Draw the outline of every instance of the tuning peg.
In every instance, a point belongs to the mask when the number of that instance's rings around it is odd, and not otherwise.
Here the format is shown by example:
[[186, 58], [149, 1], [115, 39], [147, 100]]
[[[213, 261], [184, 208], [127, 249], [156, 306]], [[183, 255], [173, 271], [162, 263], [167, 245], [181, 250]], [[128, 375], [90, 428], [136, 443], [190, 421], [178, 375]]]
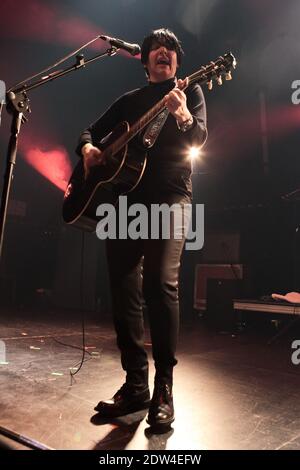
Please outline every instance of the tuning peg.
[[232, 76], [230, 71], [226, 73], [225, 76], [225, 80], [232, 80]]
[[218, 84], [218, 85], [222, 85], [223, 83], [221, 75], [217, 76], [216, 80]]
[[208, 90], [212, 90], [213, 86], [213, 82], [214, 81], [210, 80], [207, 82]]

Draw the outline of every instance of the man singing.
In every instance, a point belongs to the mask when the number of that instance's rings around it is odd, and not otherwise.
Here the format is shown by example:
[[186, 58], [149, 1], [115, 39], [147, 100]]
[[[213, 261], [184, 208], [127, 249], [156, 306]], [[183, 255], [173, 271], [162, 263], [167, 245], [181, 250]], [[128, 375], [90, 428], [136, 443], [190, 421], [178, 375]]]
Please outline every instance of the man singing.
[[[111, 418], [149, 408], [147, 422], [152, 426], [169, 426], [174, 420], [173, 389], [173, 368], [178, 363], [175, 357], [179, 323], [178, 279], [181, 256], [185, 238], [178, 239], [171, 235], [168, 240], [162, 237], [158, 239], [107, 239], [107, 251], [115, 330], [123, 368], [126, 373], [126, 381], [111, 399], [100, 401], [95, 408], [102, 417]], [[96, 144], [122, 120], [132, 124], [164, 97], [168, 114], [155, 137], [153, 146], [147, 150], [145, 144], [145, 131], [133, 139], [132, 145], [145, 146], [148, 156], [147, 166], [141, 181], [135, 189], [128, 194], [128, 203], [142, 203], [150, 208], [152, 204], [187, 204], [191, 202], [191, 163], [188, 153], [189, 146], [202, 146], [207, 138], [206, 119], [206, 108], [202, 90], [198, 84], [188, 85], [188, 79], [177, 80], [176, 75], [183, 53], [181, 45], [174, 33], [167, 29], [157, 29], [145, 38], [142, 45], [141, 58], [148, 80], [147, 86], [129, 92], [118, 98], [101, 117], [81, 134], [77, 152], [83, 157], [85, 172], [93, 165], [105, 163]], [[146, 304], [152, 343], [152, 351], [155, 367], [154, 389], [151, 400], [148, 381], [148, 360], [144, 345], [143, 298]]]

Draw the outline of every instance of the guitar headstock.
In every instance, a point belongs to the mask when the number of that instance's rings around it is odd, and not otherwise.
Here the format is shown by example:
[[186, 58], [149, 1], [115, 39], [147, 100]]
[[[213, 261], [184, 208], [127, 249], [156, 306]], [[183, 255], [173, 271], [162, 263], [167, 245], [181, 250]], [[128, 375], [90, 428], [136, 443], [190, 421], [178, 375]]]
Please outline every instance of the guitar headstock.
[[219, 56], [215, 61], [212, 61], [206, 66], [201, 67], [201, 69], [193, 74], [189, 78], [189, 83], [197, 82], [201, 84], [206, 83], [210, 91], [213, 87], [213, 83], [215, 79], [218, 85], [222, 85], [223, 82], [222, 77], [224, 76], [226, 80], [231, 80], [232, 78], [231, 72], [236, 68], [237, 62], [233, 54], [230, 51], [223, 56]]

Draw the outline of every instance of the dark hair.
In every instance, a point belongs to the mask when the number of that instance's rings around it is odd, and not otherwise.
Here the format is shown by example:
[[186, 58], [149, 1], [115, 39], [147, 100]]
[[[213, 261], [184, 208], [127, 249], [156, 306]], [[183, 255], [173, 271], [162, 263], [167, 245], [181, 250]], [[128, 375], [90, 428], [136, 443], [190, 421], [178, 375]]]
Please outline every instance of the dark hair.
[[182, 57], [184, 53], [180, 42], [174, 33], [168, 29], [164, 28], [160, 28], [162, 29], [153, 30], [149, 35], [145, 37], [142, 44], [141, 53], [141, 61], [144, 67], [147, 63], [149, 55], [152, 45], [156, 42], [162, 45], [165, 45], [168, 49], [175, 50], [177, 55], [177, 62], [180, 66]]

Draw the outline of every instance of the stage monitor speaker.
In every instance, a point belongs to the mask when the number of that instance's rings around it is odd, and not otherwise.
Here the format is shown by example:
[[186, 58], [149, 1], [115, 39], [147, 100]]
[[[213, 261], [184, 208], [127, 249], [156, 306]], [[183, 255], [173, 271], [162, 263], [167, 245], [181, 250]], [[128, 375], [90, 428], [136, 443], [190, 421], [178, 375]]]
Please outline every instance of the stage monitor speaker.
[[231, 279], [231, 280], [244, 278], [244, 266], [240, 264], [197, 264], [195, 270], [194, 297], [194, 310], [206, 310], [207, 287], [208, 279]]
[[242, 280], [233, 279], [209, 279], [207, 286], [207, 306], [205, 318], [206, 318], [208, 324], [213, 328], [219, 331], [228, 331], [228, 332], [236, 330], [237, 324], [237, 314], [233, 308], [233, 300], [240, 297], [242, 286], [241, 287]]

